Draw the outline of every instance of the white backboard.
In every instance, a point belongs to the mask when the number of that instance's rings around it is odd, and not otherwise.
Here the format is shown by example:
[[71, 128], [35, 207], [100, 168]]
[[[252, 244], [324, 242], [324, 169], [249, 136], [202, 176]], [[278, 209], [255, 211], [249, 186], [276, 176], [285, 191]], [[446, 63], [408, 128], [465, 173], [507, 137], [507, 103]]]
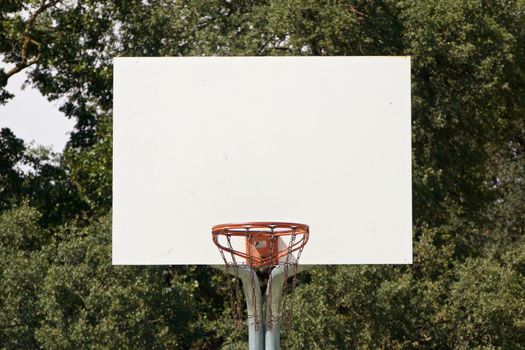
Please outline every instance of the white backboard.
[[283, 221], [310, 224], [310, 240], [304, 249], [300, 264], [399, 264], [412, 262], [411, 146], [410, 91], [410, 59], [405, 57], [193, 57], [189, 58], [116, 58], [114, 63], [113, 166], [113, 264], [222, 264], [222, 259], [211, 239], [211, 227], [216, 224], [252, 221]]

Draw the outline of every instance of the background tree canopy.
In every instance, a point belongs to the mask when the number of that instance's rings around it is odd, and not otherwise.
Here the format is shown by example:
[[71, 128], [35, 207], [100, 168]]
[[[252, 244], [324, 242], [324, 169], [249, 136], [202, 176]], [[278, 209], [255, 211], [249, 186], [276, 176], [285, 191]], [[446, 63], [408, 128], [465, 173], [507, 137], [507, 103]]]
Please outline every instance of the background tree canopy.
[[0, 5], [0, 53], [11, 68], [0, 70], [0, 104], [8, 103], [12, 95], [5, 87], [9, 78], [25, 69], [29, 83], [50, 100], [58, 100], [65, 115], [77, 122], [64, 154], [54, 154], [40, 147], [28, 147], [7, 128], [0, 132], [0, 349], [69, 349], [73, 348], [144, 349], [245, 349], [246, 331], [235, 331], [227, 303], [225, 276], [204, 267], [115, 267], [111, 265], [111, 216], [112, 58], [118, 56], [264, 55], [412, 55], [414, 264], [409, 266], [357, 266], [319, 267], [299, 276], [294, 331], [283, 333], [283, 349], [525, 349], [525, 0], [468, 1], [444, 0], [361, 1], [303, 0], [272, 1], [136, 0], [4, 0]]

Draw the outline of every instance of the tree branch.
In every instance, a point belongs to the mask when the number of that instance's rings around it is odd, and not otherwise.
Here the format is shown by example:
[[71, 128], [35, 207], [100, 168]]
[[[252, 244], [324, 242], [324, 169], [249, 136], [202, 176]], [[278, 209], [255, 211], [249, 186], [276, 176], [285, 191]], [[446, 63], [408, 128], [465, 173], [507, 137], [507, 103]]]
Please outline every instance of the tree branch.
[[[30, 16], [26, 22], [23, 34], [21, 35], [21, 39], [22, 43], [20, 52], [21, 62], [17, 63], [14, 67], [5, 73], [6, 79], [8, 79], [15, 74], [32, 65], [36, 63], [40, 60], [41, 56], [40, 48], [41, 44], [33, 38], [32, 38], [30, 33], [33, 27], [38, 16], [44, 12], [48, 9], [60, 2], [62, 0], [53, 0], [48, 2], [43, 1], [41, 6], [34, 11]], [[31, 44], [36, 45], [39, 52], [33, 57], [29, 60], [28, 53], [28, 49]]]

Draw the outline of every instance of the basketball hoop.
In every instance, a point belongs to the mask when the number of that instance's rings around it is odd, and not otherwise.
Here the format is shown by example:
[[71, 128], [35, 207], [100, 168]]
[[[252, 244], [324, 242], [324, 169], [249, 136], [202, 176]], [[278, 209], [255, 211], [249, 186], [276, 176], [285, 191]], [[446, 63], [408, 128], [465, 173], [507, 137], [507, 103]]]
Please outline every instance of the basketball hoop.
[[[309, 226], [304, 224], [279, 222], [249, 222], [234, 224], [224, 224], [213, 226], [212, 231], [212, 238], [219, 250], [225, 265], [225, 273], [234, 276], [233, 285], [230, 278], [227, 285], [235, 320], [238, 327], [242, 324], [241, 297], [239, 279], [242, 280], [248, 304], [248, 325], [258, 332], [262, 324], [266, 329], [273, 330], [274, 323], [281, 321], [286, 314], [288, 322], [288, 327], [291, 327], [291, 321], [298, 264], [302, 251], [309, 238]], [[262, 310], [260, 287], [257, 273], [263, 277], [263, 281], [267, 280], [266, 297], [266, 309]], [[288, 277], [292, 277], [290, 292], [290, 302], [288, 308], [283, 297]]]
[[[308, 225], [294, 223], [256, 222], [232, 224], [224, 224], [213, 226], [212, 231], [214, 243], [218, 246], [222, 253], [226, 252], [231, 254], [233, 259], [233, 255], [245, 260], [246, 265], [257, 269], [276, 266], [280, 263], [287, 262], [287, 259], [292, 258], [291, 254], [302, 250], [309, 237], [309, 229]], [[236, 249], [232, 246], [232, 238], [239, 237], [245, 239], [245, 243], [244, 250]], [[226, 238], [227, 246], [220, 242], [221, 236]], [[290, 238], [287, 243], [286, 238]]]

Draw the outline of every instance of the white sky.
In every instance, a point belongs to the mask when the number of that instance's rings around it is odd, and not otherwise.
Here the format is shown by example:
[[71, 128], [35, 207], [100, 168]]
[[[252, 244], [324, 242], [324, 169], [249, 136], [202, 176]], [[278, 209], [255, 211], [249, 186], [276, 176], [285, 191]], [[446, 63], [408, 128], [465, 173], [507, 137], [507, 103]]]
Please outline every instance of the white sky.
[[[46, 98], [42, 96], [38, 90], [34, 89], [29, 86], [22, 90], [21, 87], [27, 75], [22, 71], [10, 78], [7, 87], [8, 91], [16, 96], [5, 105], [0, 105], [0, 128], [6, 127], [10, 128], [17, 137], [21, 138], [27, 143], [34, 141], [37, 145], [51, 146], [55, 152], [61, 152], [69, 138], [69, 134], [74, 127], [75, 121], [67, 118], [58, 110], [59, 106], [59, 102], [49, 102]], [[5, 69], [10, 67], [4, 63], [0, 56], [0, 67]]]

